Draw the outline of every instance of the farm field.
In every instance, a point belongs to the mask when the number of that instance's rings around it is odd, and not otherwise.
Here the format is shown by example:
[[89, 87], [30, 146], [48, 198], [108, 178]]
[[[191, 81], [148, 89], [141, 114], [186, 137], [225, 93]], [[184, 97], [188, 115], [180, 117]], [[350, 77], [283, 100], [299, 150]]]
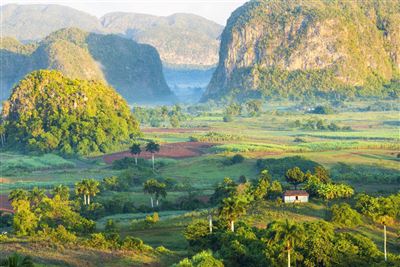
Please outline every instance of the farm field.
[[[237, 182], [242, 177], [254, 182], [260, 174], [259, 160], [265, 161], [273, 179], [280, 182], [285, 188], [290, 188], [279, 166], [284, 162], [294, 158], [321, 165], [329, 170], [333, 181], [350, 185], [357, 194], [364, 193], [374, 196], [386, 196], [397, 193], [400, 189], [399, 128], [388, 121], [397, 121], [397, 112], [372, 112], [366, 113], [348, 112], [331, 115], [312, 115], [289, 111], [266, 111], [258, 117], [236, 117], [230, 122], [222, 122], [222, 111], [215, 110], [213, 114], [194, 116], [183, 122], [180, 128], [150, 127], [145, 125], [142, 140], [156, 140], [160, 145], [160, 151], [155, 154], [155, 170], [151, 171], [151, 153], [145, 151], [139, 155], [138, 166], [133, 162], [134, 156], [127, 149], [99, 156], [65, 158], [55, 154], [29, 155], [6, 151], [0, 152], [1, 162], [0, 208], [10, 208], [7, 197], [11, 190], [18, 188], [30, 190], [37, 187], [49, 190], [61, 183], [70, 187], [72, 195], [75, 184], [85, 178], [93, 178], [103, 183], [103, 179], [109, 177], [124, 177], [135, 180], [129, 186], [116, 190], [101, 189], [99, 194], [91, 199], [104, 207], [96, 213], [88, 216], [96, 220], [96, 231], [105, 231], [107, 222], [112, 220], [117, 226], [120, 237], [136, 236], [155, 249], [161, 246], [172, 253], [172, 262], [188, 256], [189, 244], [184, 235], [184, 231], [192, 221], [206, 219], [209, 213], [216, 215], [216, 211], [210, 201], [216, 186], [228, 177]], [[86, 251], [87, 258], [81, 259], [79, 249], [73, 246], [66, 248], [68, 256], [60, 257], [62, 251], [56, 246], [51, 248], [50, 252], [38, 252], [44, 246], [38, 243], [34, 250], [27, 250], [30, 241], [16, 239], [4, 252], [16, 250], [35, 256], [39, 265], [58, 266], [67, 263], [76, 266], [90, 260], [95, 267], [97, 261], [91, 257], [102, 259], [104, 266], [123, 266], [127, 265], [169, 266], [169, 261], [160, 264], [167, 256], [154, 250], [139, 257], [130, 253], [111, 255], [107, 249]], [[263, 229], [272, 221], [289, 219], [301, 222], [311, 222], [329, 218], [330, 206], [340, 204], [342, 200], [335, 200], [328, 204], [319, 199], [311, 198], [309, 203], [295, 206], [272, 202], [257, 202], [251, 206], [242, 221], [250, 225]], [[151, 178], [172, 182], [161, 202], [161, 206], [153, 210], [150, 205], [150, 196], [143, 191], [143, 183]], [[381, 226], [364, 217], [361, 226], [344, 230], [368, 236], [382, 251], [383, 241]], [[304, 122], [310, 120], [321, 120], [352, 128], [346, 131], [321, 131], [300, 129], [293, 126], [297, 120]], [[400, 225], [396, 221], [388, 230], [388, 249], [393, 253], [400, 253], [400, 246], [396, 240]], [[160, 220], [153, 225], [146, 224], [147, 217], [155, 212]], [[243, 155], [243, 161], [233, 164], [228, 160], [237, 154]]]

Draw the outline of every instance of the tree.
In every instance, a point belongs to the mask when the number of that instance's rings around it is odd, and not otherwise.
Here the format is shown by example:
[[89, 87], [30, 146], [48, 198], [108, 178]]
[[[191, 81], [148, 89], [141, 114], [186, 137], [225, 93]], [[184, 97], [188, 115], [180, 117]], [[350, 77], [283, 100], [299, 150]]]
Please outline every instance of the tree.
[[293, 168], [288, 170], [285, 175], [287, 182], [292, 184], [296, 187], [294, 188], [297, 189], [297, 186], [305, 181], [307, 177], [307, 176], [304, 172], [303, 173], [299, 167], [295, 167]]
[[253, 117], [260, 114], [259, 113], [262, 111], [262, 101], [260, 100], [253, 100], [246, 102], [246, 109], [249, 115]]
[[84, 199], [84, 205], [90, 205], [90, 197], [93, 196], [94, 196], [100, 191], [99, 188], [100, 183], [97, 181], [93, 179], [83, 179], [82, 181], [75, 184], [75, 191], [77, 195], [83, 195]]
[[160, 196], [164, 198], [165, 198], [167, 194], [166, 191], [166, 186], [165, 184], [160, 182], [155, 179], [148, 179], [143, 185], [143, 189], [145, 193], [150, 194], [151, 200], [151, 207], [154, 208], [153, 195], [155, 196], [156, 202], [157, 207], [158, 205], [158, 200]]
[[203, 251], [193, 256], [192, 259], [185, 258], [177, 264], [173, 265], [173, 267], [222, 267], [224, 266], [223, 262], [213, 257], [212, 252], [210, 251]]
[[40, 189], [37, 187], [35, 187], [31, 190], [33, 191], [28, 192], [28, 198], [30, 202], [34, 205], [38, 205], [41, 201], [43, 198], [47, 197], [44, 189]]
[[138, 158], [138, 157], [142, 151], [141, 150], [140, 144], [138, 143], [134, 143], [130, 148], [130, 153], [135, 155], [135, 163], [137, 166]]
[[219, 216], [224, 219], [227, 220], [229, 225], [232, 232], [234, 232], [235, 228], [234, 227], [234, 222], [239, 218], [246, 213], [248, 203], [246, 199], [244, 197], [235, 195], [230, 197], [223, 199], [222, 204], [219, 209]]
[[68, 186], [60, 184], [60, 185], [55, 186], [52, 191], [52, 193], [54, 196], [56, 195], [60, 196], [60, 199], [65, 201], [69, 199], [70, 189]]
[[21, 189], [13, 189], [9, 194], [8, 198], [10, 202], [21, 200], [28, 200], [28, 191]]
[[256, 186], [253, 192], [254, 198], [260, 200], [266, 197], [270, 186], [271, 177], [268, 171], [268, 170], [265, 169], [260, 172], [259, 178]]
[[88, 195], [87, 196], [87, 204], [90, 205], [91, 197], [92, 196], [96, 196], [96, 194], [100, 192], [99, 188], [100, 182], [93, 179], [87, 179], [85, 183], [85, 184], [87, 188]]
[[34, 265], [31, 257], [29, 256], [24, 256], [17, 253], [14, 253], [6, 259], [1, 262], [0, 261], [0, 266], [11, 267], [34, 267]]
[[154, 154], [160, 150], [160, 145], [154, 142], [155, 141], [151, 141], [147, 143], [146, 147], [146, 151], [151, 153], [152, 155], [152, 162], [153, 172], [154, 170]]
[[21, 236], [33, 233], [36, 228], [38, 224], [38, 219], [36, 215], [32, 212], [30, 206], [30, 202], [27, 200], [19, 199], [21, 200], [15, 200], [11, 203], [15, 212], [13, 220], [13, 228], [17, 235], [21, 235]]
[[291, 265], [291, 259], [290, 257], [292, 249], [294, 249], [295, 244], [301, 241], [302, 238], [303, 228], [295, 223], [291, 222], [287, 220], [284, 222], [273, 222], [268, 226], [269, 234], [270, 239], [276, 242], [282, 242], [286, 249], [288, 254], [287, 263], [288, 261], [288, 267], [292, 266]]
[[86, 185], [85, 186], [84, 181], [79, 182], [75, 183], [75, 191], [76, 195], [82, 195], [83, 197], [84, 206], [85, 205], [87, 205], [87, 200], [86, 195], [87, 197], [88, 191]]
[[322, 166], [316, 166], [314, 169], [314, 176], [318, 178], [320, 182], [325, 183], [329, 183], [331, 180], [329, 172]]
[[214, 204], [217, 204], [223, 199], [230, 196], [232, 193], [236, 191], [236, 187], [237, 187], [236, 183], [230, 178], [229, 177], [225, 177], [222, 183], [220, 183], [217, 185], [213, 194], [210, 198], [210, 202]]
[[358, 225], [362, 223], [360, 214], [357, 211], [352, 209], [350, 205], [346, 203], [342, 203], [339, 205], [333, 205], [331, 209], [331, 221], [338, 224], [342, 226], [351, 227], [357, 226]]

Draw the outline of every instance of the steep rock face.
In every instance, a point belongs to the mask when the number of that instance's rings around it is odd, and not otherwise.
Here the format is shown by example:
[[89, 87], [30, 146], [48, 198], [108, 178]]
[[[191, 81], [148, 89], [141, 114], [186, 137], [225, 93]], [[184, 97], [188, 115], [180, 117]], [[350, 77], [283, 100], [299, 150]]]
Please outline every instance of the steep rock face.
[[322, 95], [330, 93], [370, 95], [379, 94], [383, 84], [388, 83], [399, 75], [399, 46], [400, 5], [398, 1], [342, 1], [304, 0], [296, 1], [256, 0], [247, 3], [233, 12], [222, 35], [219, 64], [202, 99], [217, 98], [229, 94], [256, 96], [264, 95], [297, 96], [307, 93]]
[[96, 80], [108, 83], [117, 89], [117, 91], [129, 101], [166, 101], [175, 99], [166, 83], [163, 74], [161, 60], [156, 50], [148, 45], [143, 45], [127, 39], [113, 35], [104, 35], [85, 32], [75, 28], [70, 28], [54, 32], [36, 45], [25, 46], [9, 38], [1, 42], [2, 46], [0, 52], [5, 63], [0, 66], [2, 73], [0, 78], [3, 91], [2, 99], [7, 98], [11, 87], [26, 74], [34, 70], [43, 69], [53, 69], [58, 70], [68, 77], [91, 80]]
[[138, 42], [152, 45], [159, 51], [161, 58], [165, 65], [172, 67], [208, 68], [217, 64], [218, 60], [219, 35], [222, 33], [222, 26], [206, 19], [192, 14], [176, 14], [166, 17], [160, 17], [141, 14], [116, 12], [107, 14], [100, 19], [103, 26], [107, 31], [123, 34], [128, 37], [133, 39]]

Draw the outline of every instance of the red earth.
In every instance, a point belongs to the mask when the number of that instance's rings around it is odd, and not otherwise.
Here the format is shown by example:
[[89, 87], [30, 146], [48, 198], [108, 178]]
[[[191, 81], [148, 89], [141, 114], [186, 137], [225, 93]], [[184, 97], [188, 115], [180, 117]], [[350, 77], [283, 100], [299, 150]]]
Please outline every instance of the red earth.
[[[160, 151], [155, 154], [156, 157], [168, 158], [181, 159], [181, 158], [194, 157], [204, 154], [206, 149], [216, 145], [212, 143], [192, 142], [178, 142], [176, 143], [169, 143], [160, 145]], [[128, 151], [121, 152], [105, 155], [101, 158], [108, 164], [110, 164], [115, 160], [121, 159], [125, 157], [135, 157]], [[151, 153], [144, 151], [139, 155], [139, 158], [143, 158], [147, 159], [151, 158]]]
[[13, 213], [13, 209], [11, 205], [8, 200], [8, 195], [0, 195], [0, 211], [3, 211]]

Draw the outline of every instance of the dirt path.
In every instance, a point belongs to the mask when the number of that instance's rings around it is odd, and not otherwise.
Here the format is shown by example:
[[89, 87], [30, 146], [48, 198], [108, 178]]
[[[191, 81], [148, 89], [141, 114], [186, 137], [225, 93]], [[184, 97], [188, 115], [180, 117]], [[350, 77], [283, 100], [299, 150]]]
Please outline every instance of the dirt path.
[[[160, 145], [160, 152], [156, 153], [156, 157], [171, 158], [178, 159], [190, 157], [194, 157], [199, 156], [206, 153], [206, 149], [216, 145], [212, 143], [192, 142], [178, 142], [176, 143], [172, 143], [164, 144]], [[103, 157], [104, 162], [111, 164], [115, 160], [121, 159], [125, 157], [133, 157], [133, 155], [128, 151], [121, 152], [105, 155]], [[151, 158], [151, 153], [144, 151], [140, 154], [139, 158], [143, 158], [147, 159]]]

